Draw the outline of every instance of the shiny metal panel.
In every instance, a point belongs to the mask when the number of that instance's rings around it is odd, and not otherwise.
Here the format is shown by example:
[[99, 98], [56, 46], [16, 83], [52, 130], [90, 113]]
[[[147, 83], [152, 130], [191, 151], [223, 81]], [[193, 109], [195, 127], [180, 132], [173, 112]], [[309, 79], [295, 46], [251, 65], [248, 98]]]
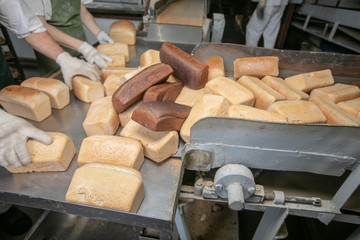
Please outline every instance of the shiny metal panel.
[[202, 27], [192, 26], [181, 25], [169, 24], [164, 24], [150, 23], [148, 31], [147, 39], [151, 41], [159, 41], [163, 42], [168, 41], [174, 43], [197, 44], [201, 43], [202, 39]]

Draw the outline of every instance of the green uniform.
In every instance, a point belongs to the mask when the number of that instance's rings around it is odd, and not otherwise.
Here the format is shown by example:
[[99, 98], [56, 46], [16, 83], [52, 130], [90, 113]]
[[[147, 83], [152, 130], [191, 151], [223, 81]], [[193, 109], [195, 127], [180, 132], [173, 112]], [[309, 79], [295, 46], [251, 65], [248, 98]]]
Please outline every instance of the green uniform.
[[[52, 14], [51, 19], [47, 21], [48, 24], [53, 26], [65, 33], [73, 37], [86, 42], [86, 36], [81, 23], [80, 14], [81, 0], [51, 0], [52, 8]], [[40, 74], [42, 76], [60, 67], [55, 61], [47, 57], [36, 51], [35, 52], [36, 56]], [[76, 51], [65, 47], [63, 47], [64, 50], [73, 56], [80, 54]]]
[[8, 65], [1, 51], [0, 52], [0, 89], [1, 89], [9, 85], [13, 85], [17, 83], [15, 81], [13, 78]]

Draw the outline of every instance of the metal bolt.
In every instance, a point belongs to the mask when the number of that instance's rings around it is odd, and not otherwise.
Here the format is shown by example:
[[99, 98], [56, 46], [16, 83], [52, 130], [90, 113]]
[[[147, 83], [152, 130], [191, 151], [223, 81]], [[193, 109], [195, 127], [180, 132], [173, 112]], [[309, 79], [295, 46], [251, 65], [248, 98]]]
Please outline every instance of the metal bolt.
[[248, 187], [248, 189], [247, 189], [250, 194], [253, 195], [255, 191], [255, 188], [253, 187]]
[[224, 186], [221, 184], [216, 184], [215, 187], [216, 192], [217, 191], [221, 191], [222, 190]]

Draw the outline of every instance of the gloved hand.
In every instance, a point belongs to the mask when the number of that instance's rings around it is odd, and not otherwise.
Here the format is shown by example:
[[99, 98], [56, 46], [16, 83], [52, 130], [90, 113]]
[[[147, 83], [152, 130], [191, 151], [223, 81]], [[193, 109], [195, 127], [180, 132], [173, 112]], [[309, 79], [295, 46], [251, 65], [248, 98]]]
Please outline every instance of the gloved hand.
[[266, 0], [259, 0], [259, 2], [256, 9], [258, 17], [262, 19], [264, 16], [264, 11], [266, 3]]
[[81, 75], [85, 76], [91, 80], [95, 81], [99, 79], [100, 79], [100, 77], [93, 65], [84, 61], [71, 56], [68, 52], [63, 52], [57, 57], [56, 62], [60, 65], [64, 81], [71, 91], [72, 89], [72, 78], [76, 75]]
[[79, 52], [85, 57], [86, 61], [90, 63], [95, 63], [99, 68], [103, 68], [108, 66], [107, 65], [105, 62], [105, 60], [111, 62], [112, 62], [112, 59], [104, 54], [96, 50], [96, 49], [86, 42], [85, 42], [78, 48], [78, 52]]
[[32, 138], [37, 140], [45, 144], [52, 144], [53, 138], [41, 130], [36, 128], [31, 124], [25, 120], [21, 118], [12, 115], [0, 109], [0, 165], [5, 167], [10, 165], [14, 167], [20, 167], [23, 165], [29, 164], [32, 160], [27, 147], [27, 139]]
[[113, 39], [109, 37], [109, 35], [105, 33], [105, 32], [101, 30], [96, 36], [97, 39], [100, 44], [104, 44], [108, 43], [112, 44], [115, 43]]

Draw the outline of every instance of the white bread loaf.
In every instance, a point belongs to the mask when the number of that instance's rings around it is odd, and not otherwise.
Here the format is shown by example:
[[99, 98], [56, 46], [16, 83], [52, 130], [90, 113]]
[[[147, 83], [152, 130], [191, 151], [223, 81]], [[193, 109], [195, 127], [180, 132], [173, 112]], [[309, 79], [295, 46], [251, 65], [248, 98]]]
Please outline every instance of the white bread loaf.
[[360, 126], [360, 120], [344, 111], [334, 103], [328, 99], [321, 96], [310, 96], [310, 101], [316, 104], [326, 117], [327, 119], [326, 123], [328, 124], [343, 125], [347, 125]]
[[38, 141], [30, 138], [27, 142], [28, 149], [32, 159], [32, 162], [19, 168], [6, 167], [7, 170], [13, 173], [38, 172], [61, 171], [65, 171], [70, 164], [76, 152], [75, 146], [70, 138], [65, 134], [58, 132], [47, 132], [53, 139], [52, 144], [46, 145]]
[[128, 62], [129, 60], [129, 52], [128, 45], [124, 43], [118, 42], [116, 42], [113, 44], [108, 43], [100, 45], [97, 48], [97, 50], [106, 55], [116, 54], [117, 55], [124, 55], [125, 57], [125, 61]]
[[276, 91], [271, 88], [259, 79], [254, 77], [246, 76], [242, 76], [241, 78], [236, 81], [251, 91], [255, 96], [255, 100], [254, 107], [262, 109], [266, 109], [273, 103], [280, 100], [285, 100], [285, 98], [283, 95]]
[[69, 89], [66, 85], [66, 84], [61, 81], [56, 79], [37, 77], [33, 77], [22, 81], [21, 86], [32, 88], [39, 90], [45, 93], [49, 96], [52, 108], [61, 109], [70, 103], [70, 98]]
[[181, 81], [179, 80], [175, 77], [172, 75], [170, 75], [166, 81], [166, 82], [171, 83], [178, 83]]
[[326, 117], [316, 105], [312, 102], [301, 100], [289, 100], [287, 101], [279, 101], [272, 104], [268, 109], [270, 111], [275, 112], [288, 118], [288, 122], [293, 123], [326, 123]]
[[218, 77], [225, 77], [225, 72], [223, 58], [220, 56], [216, 55], [208, 57], [205, 61], [205, 65], [206, 63], [209, 67], [208, 74], [208, 81], [210, 81]]
[[100, 135], [95, 135], [85, 138], [82, 142], [78, 157], [78, 162], [79, 166], [89, 163], [102, 163], [133, 168], [139, 170], [144, 161], [144, 155], [142, 145], [136, 140], [129, 138], [122, 137], [118, 136]]
[[358, 119], [360, 119], [360, 112], [357, 116]]
[[106, 164], [90, 163], [92, 164], [86, 164], [75, 171], [65, 197], [66, 201], [71, 202], [88, 205], [128, 212], [136, 213], [144, 198], [145, 194], [142, 177], [140, 172], [134, 169], [122, 166], [118, 166]]
[[191, 107], [193, 107], [198, 100], [204, 95], [204, 88], [197, 90], [192, 89], [186, 86], [185, 85], [175, 101], [175, 103], [188, 106]]
[[123, 76], [113, 75], [109, 75], [106, 79], [106, 80], [103, 85], [104, 87], [106, 97], [107, 96], [112, 96], [115, 91], [125, 82], [125, 78]]
[[11, 114], [29, 119], [35, 121], [39, 122], [51, 115], [51, 107], [50, 98], [46, 94], [41, 91], [35, 89], [22, 86], [14, 85], [10, 85], [0, 90], [0, 103], [7, 112]]
[[107, 67], [125, 67], [126, 63], [126, 59], [124, 55], [118, 54], [108, 54], [107, 56], [111, 58], [112, 58], [113, 62], [105, 61], [107, 65]]
[[122, 127], [125, 127], [130, 120], [131, 120], [132, 114], [135, 110], [142, 102], [141, 100], [139, 101], [138, 102], [134, 104], [123, 112], [119, 114], [120, 123]]
[[87, 114], [83, 123], [83, 127], [87, 135], [87, 136], [98, 135], [112, 135], [116, 132], [118, 128], [120, 123], [118, 115], [115, 110], [112, 104], [111, 95], [106, 97], [92, 102], [90, 106]]
[[286, 117], [276, 113], [261, 109], [259, 109], [252, 107], [244, 105], [231, 105], [229, 109], [229, 117], [239, 118], [244, 119], [248, 119], [265, 121], [280, 122], [288, 122]]
[[300, 74], [285, 78], [285, 82], [292, 87], [299, 90], [307, 93], [311, 91], [313, 89], [328, 86], [334, 84], [334, 80], [331, 72], [328, 68], [327, 70], [325, 70], [314, 72]]
[[81, 76], [75, 76], [72, 81], [74, 94], [78, 99], [84, 102], [89, 103], [95, 101], [104, 97], [104, 87], [99, 80], [95, 81], [93, 81], [85, 77]]
[[149, 65], [155, 64], [156, 63], [160, 63], [160, 57], [159, 53], [160, 53], [158, 50], [150, 49], [140, 55], [140, 66], [143, 67]]
[[255, 98], [253, 93], [249, 90], [235, 81], [231, 79], [224, 77], [217, 77], [211, 81], [206, 84], [204, 90], [204, 94], [209, 94], [220, 95], [226, 98], [230, 104], [231, 105], [241, 104], [246, 105], [253, 106], [255, 101]]
[[342, 102], [337, 103], [338, 106], [345, 111], [353, 116], [357, 117], [360, 112], [360, 98], [356, 98], [348, 101]]
[[109, 35], [115, 42], [119, 42], [124, 43], [130, 45], [135, 45], [136, 43], [136, 30], [134, 25], [131, 21], [125, 20], [120, 20], [113, 22], [110, 26]]
[[184, 122], [180, 131], [180, 135], [182, 139], [186, 142], [190, 142], [190, 129], [196, 122], [202, 118], [213, 116], [224, 116], [224, 117], [228, 116], [228, 113], [230, 105], [228, 101], [222, 96], [208, 94], [204, 94], [202, 98], [197, 101], [193, 108], [192, 108], [188, 117]]
[[153, 131], [147, 128], [132, 120], [130, 120], [120, 133], [120, 136], [125, 137], [132, 138], [139, 141], [142, 145], [144, 149], [144, 155], [148, 158], [154, 161], [159, 163], [165, 160], [176, 153], [178, 149], [179, 137], [177, 131]]
[[239, 58], [234, 61], [234, 77], [235, 79], [239, 78], [244, 75], [248, 76], [261, 77], [268, 75], [273, 76], [278, 76], [279, 74], [279, 70], [278, 63], [279, 59], [278, 57], [268, 56], [264, 56], [262, 57], [253, 57]]
[[321, 96], [335, 103], [346, 101], [359, 97], [360, 97], [360, 90], [357, 86], [345, 84], [337, 83], [331, 86], [330, 86], [319, 88], [312, 90], [310, 96], [313, 97], [317, 96]]
[[305, 93], [286, 84], [286, 82], [281, 78], [269, 76], [265, 76], [262, 80], [262, 81], [273, 89], [278, 92], [284, 96], [286, 100], [307, 100], [309, 99], [309, 95]]
[[125, 74], [136, 70], [138, 68], [133, 68], [115, 67], [106, 67], [101, 69], [101, 78], [104, 83], [105, 83], [108, 76], [111, 75], [121, 76]]

